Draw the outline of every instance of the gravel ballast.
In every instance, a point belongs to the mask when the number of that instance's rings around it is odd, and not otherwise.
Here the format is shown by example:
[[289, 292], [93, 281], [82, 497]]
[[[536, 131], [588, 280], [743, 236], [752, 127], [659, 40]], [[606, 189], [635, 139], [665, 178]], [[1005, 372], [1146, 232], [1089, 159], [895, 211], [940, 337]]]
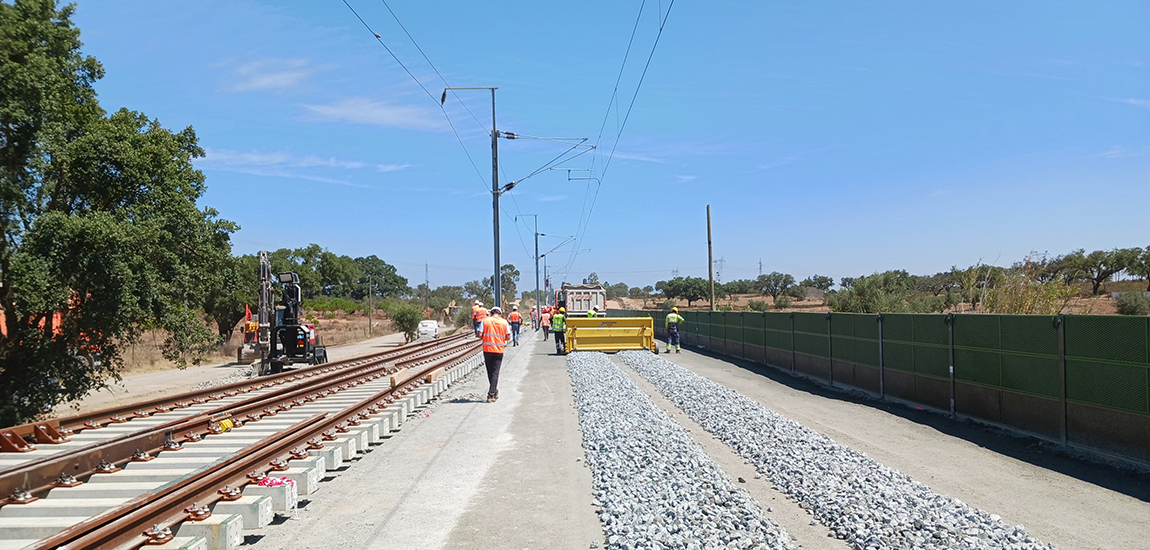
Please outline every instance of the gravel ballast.
[[1008, 526], [999, 517], [974, 508], [954, 498], [940, 495], [913, 479], [831, 439], [801, 425], [728, 388], [697, 375], [647, 351], [623, 351], [617, 356], [651, 383], [694, 420], [759, 469], [777, 489], [789, 495], [836, 535], [859, 550], [935, 548], [1028, 550], [1056, 548], [1032, 538], [1021, 526]]
[[567, 356], [588, 467], [592, 470], [595, 499], [602, 507], [600, 514], [609, 548], [624, 549], [673, 548], [796, 549], [784, 529], [765, 517], [758, 503], [735, 485], [689, 435], [651, 400], [620, 368], [602, 353], [576, 352]]

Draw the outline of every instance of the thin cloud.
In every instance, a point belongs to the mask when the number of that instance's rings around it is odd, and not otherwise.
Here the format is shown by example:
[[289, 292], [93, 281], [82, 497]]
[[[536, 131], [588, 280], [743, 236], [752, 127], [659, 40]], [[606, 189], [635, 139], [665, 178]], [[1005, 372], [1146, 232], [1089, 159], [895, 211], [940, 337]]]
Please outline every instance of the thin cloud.
[[324, 105], [314, 105], [308, 104], [302, 105], [312, 117], [318, 120], [422, 130], [438, 130], [443, 128], [443, 123], [438, 114], [430, 110], [366, 98], [350, 98]]
[[362, 188], [374, 188], [369, 185], [356, 183], [349, 180], [311, 173], [315, 169], [329, 171], [334, 169], [345, 170], [353, 170], [372, 168], [379, 172], [395, 172], [407, 168], [411, 164], [375, 164], [362, 161], [312, 155], [299, 155], [288, 152], [237, 151], [225, 149], [205, 148], [205, 157], [195, 160], [196, 168], [247, 174], [251, 175], [297, 179]]
[[1120, 98], [1114, 100], [1116, 101], [1127, 104], [1146, 109], [1150, 109], [1150, 99], [1126, 98]]
[[689, 175], [679, 175], [674, 177], [680, 182], [684, 183], [692, 181], [698, 178], [697, 176]]
[[241, 65], [235, 68], [234, 73], [241, 79], [233, 85], [233, 90], [238, 91], [271, 90], [282, 90], [294, 88], [313, 72], [306, 59], [266, 59]]
[[544, 195], [537, 198], [538, 202], [553, 202], [566, 200], [569, 197], [566, 195]]
[[1122, 146], [1115, 146], [1105, 151], [1093, 156], [1105, 158], [1120, 158], [1144, 156], [1150, 153], [1150, 146], [1132, 149]]

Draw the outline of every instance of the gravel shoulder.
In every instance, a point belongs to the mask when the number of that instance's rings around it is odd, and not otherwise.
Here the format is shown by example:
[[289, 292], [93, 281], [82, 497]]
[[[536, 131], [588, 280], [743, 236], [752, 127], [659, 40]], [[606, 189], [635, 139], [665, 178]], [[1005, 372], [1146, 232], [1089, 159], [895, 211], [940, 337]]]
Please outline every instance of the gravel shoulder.
[[657, 388], [630, 368], [622, 369], [638, 387], [651, 397], [652, 401], [683, 427], [700, 446], [731, 479], [743, 479], [739, 486], [760, 504], [766, 516], [773, 520], [788, 532], [798, 546], [807, 550], [847, 550], [852, 547], [843, 540], [829, 536], [827, 527], [812, 521], [812, 515], [784, 493], [773, 488], [769, 480], [758, 473], [755, 466], [749, 463], [716, 437], [710, 434], [659, 392]]
[[798, 422], [901, 472], [939, 492], [1000, 516], [1009, 525], [1023, 525], [1029, 533], [1062, 549], [1150, 548], [1150, 487], [1145, 477], [1046, 452], [1025, 439], [998, 434], [968, 423], [959, 423], [930, 413], [854, 398], [760, 365], [716, 358], [689, 351], [668, 358], [691, 371], [734, 390], [791, 419]]

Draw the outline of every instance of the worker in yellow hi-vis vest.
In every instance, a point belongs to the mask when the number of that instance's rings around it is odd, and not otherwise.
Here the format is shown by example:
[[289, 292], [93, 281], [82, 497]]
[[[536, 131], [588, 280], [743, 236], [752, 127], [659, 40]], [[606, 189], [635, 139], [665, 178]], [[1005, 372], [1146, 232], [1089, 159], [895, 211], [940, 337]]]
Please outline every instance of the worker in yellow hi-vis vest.
[[685, 318], [678, 313], [678, 307], [673, 307], [671, 313], [666, 316], [665, 321], [665, 326], [667, 334], [667, 353], [671, 353], [672, 347], [674, 347], [676, 353], [681, 353], [679, 328], [681, 324], [685, 323]]

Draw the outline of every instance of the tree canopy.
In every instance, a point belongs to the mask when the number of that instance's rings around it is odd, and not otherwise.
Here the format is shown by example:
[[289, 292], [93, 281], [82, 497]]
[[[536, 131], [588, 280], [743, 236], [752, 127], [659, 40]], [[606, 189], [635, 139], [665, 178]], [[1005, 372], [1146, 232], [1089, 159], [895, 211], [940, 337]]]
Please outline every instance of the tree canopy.
[[0, 3], [0, 222], [5, 236], [0, 243], [0, 309], [3, 313], [3, 333], [0, 337], [0, 422], [11, 424], [29, 418], [63, 400], [78, 398], [100, 385], [122, 365], [121, 348], [138, 337], [144, 325], [165, 330], [164, 356], [181, 364], [195, 361], [219, 341], [200, 318], [207, 294], [220, 284], [221, 266], [230, 256], [229, 235], [238, 227], [195, 203], [205, 191], [203, 174], [193, 168], [191, 160], [204, 154], [191, 127], [174, 133], [143, 114], [124, 109], [108, 116], [99, 106], [92, 84], [104, 74], [99, 62], [80, 53], [79, 30], [71, 24], [72, 5], [57, 9], [52, 0], [19, 0], [12, 4]]

